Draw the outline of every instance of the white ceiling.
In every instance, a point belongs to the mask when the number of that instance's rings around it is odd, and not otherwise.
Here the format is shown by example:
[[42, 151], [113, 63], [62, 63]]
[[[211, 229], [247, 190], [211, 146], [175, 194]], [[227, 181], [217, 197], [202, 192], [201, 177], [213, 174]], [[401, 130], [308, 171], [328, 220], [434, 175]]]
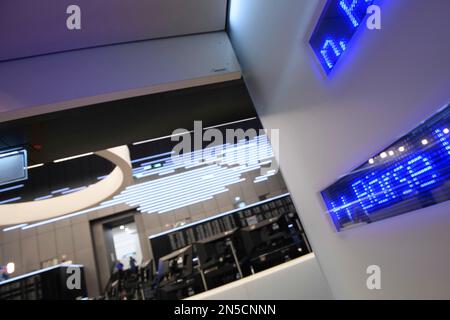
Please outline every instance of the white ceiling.
[[[167, 37], [224, 30], [226, 21], [227, 0], [93, 0], [42, 0], [36, 1], [22, 0], [0, 1], [0, 61], [56, 52], [132, 41]], [[66, 25], [66, 21], [69, 16], [66, 12], [68, 5], [77, 4], [81, 10], [81, 30], [69, 30]]]
[[83, 106], [126, 98], [237, 79], [241, 77], [240, 68], [227, 34], [223, 31], [211, 33], [172, 38], [136, 42], [119, 45], [72, 51], [17, 60], [0, 62], [0, 123], [6, 121]]

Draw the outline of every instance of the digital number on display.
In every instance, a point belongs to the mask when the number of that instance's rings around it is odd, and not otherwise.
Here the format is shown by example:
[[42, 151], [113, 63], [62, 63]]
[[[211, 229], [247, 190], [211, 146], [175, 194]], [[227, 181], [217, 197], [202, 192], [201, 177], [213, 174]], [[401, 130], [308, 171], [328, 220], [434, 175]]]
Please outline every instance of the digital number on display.
[[335, 66], [338, 61], [346, 50], [349, 42], [354, 35], [357, 29], [362, 25], [364, 20], [367, 15], [368, 8], [373, 4], [374, 0], [329, 0], [326, 5], [312, 35], [310, 39], [310, 44], [314, 51], [317, 58], [323, 67], [326, 73], [329, 74]]
[[368, 223], [433, 205], [450, 199], [450, 104], [434, 116], [406, 135], [358, 168], [323, 191], [322, 196], [332, 219], [338, 231], [349, 226], [361, 223]]

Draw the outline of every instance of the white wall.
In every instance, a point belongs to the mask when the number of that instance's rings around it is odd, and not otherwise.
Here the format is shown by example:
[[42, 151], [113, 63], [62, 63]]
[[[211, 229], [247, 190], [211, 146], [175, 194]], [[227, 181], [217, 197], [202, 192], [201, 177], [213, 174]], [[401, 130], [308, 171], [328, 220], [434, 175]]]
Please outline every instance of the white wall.
[[[319, 262], [336, 298], [450, 298], [450, 202], [339, 233], [335, 232], [324, 209], [319, 193], [322, 189], [393, 142], [395, 138], [407, 132], [449, 101], [450, 73], [450, 0], [409, 0], [381, 1], [383, 30], [377, 31], [361, 30], [353, 40], [352, 47], [328, 79], [322, 75], [307, 43], [308, 37], [323, 4], [322, 0], [232, 0], [230, 11], [231, 38], [257, 109], [265, 128], [280, 128], [281, 165], [288, 187], [292, 194]], [[371, 291], [366, 288], [366, 267], [372, 264], [378, 264], [382, 270], [382, 291]]]

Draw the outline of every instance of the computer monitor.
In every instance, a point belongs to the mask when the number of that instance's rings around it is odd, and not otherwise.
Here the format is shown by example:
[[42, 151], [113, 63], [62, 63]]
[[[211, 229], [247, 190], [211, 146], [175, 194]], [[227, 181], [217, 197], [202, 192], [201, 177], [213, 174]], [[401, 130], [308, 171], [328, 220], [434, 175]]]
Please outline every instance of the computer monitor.
[[193, 257], [193, 249], [192, 244], [181, 249], [175, 251], [168, 255], [161, 257], [159, 260], [157, 276], [160, 283], [175, 281], [181, 278], [191, 275], [193, 271], [192, 261]]
[[288, 223], [283, 214], [263, 221], [261, 222], [241, 229], [241, 235], [243, 243], [243, 247], [247, 256], [252, 257], [270, 250], [272, 248], [280, 246], [285, 243], [292, 242], [292, 237], [289, 230]]
[[226, 254], [229, 253], [230, 248], [227, 244], [227, 239], [231, 239], [236, 246], [235, 234], [236, 235], [237, 228], [234, 229], [220, 233], [211, 237], [198, 241], [194, 244], [200, 265], [205, 266], [209, 264], [214, 263], [221, 262]]

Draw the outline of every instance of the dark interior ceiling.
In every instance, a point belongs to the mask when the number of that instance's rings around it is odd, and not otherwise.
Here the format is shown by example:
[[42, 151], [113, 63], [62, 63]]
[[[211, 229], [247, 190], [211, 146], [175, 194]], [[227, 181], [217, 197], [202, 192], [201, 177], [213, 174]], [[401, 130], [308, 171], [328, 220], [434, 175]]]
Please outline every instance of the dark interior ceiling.
[[119, 100], [58, 112], [7, 122], [0, 124], [0, 149], [5, 149], [11, 147], [24, 146], [28, 149], [29, 164], [46, 163], [56, 159], [62, 158], [154, 138], [169, 135], [176, 129], [181, 128], [192, 130], [195, 120], [202, 120], [204, 127], [235, 121], [257, 116], [243, 79], [223, 83]]

